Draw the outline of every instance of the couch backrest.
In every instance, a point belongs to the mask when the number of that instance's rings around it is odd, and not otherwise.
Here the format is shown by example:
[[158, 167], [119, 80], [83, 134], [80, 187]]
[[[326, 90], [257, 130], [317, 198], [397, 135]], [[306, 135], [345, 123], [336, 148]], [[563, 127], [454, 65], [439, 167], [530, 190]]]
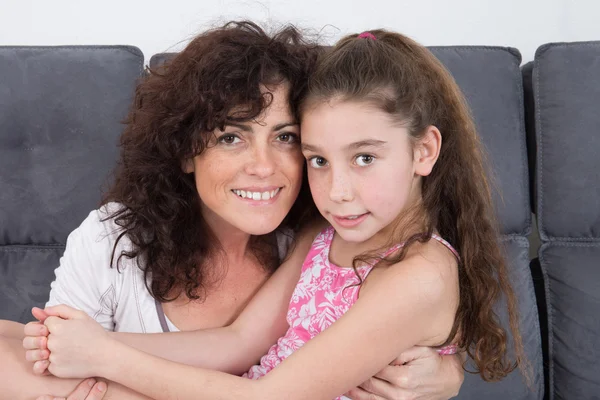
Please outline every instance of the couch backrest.
[[[509, 263], [512, 283], [518, 299], [522, 336], [527, 356], [532, 367], [532, 380], [529, 388], [517, 370], [499, 383], [486, 383], [476, 375], [467, 374], [458, 399], [543, 399], [543, 377], [541, 343], [537, 307], [529, 265], [529, 244], [527, 237], [531, 228], [531, 215], [523, 101], [523, 90], [520, 67], [521, 57], [517, 49], [478, 46], [468, 47], [450, 46], [429, 48], [451, 73], [462, 90], [469, 105], [489, 161], [494, 187], [494, 198], [501, 228], [502, 240]], [[502, 307], [498, 307], [500, 317], [507, 327], [507, 316]]]
[[128, 46], [57, 47], [0, 47], [0, 315], [0, 319], [31, 321], [30, 310], [32, 306], [42, 306], [48, 299], [49, 285], [52, 280], [68, 234], [77, 227], [88, 213], [99, 205], [102, 185], [115, 165], [118, 152], [118, 138], [122, 130], [121, 122], [125, 116], [132, 98], [135, 82], [142, 72], [143, 56], [137, 48]]
[[549, 339], [549, 369], [550, 399], [597, 399], [600, 388], [600, 261], [600, 42], [546, 44], [537, 50], [533, 67], [532, 83], [537, 151], [536, 180], [536, 204], [540, 237], [543, 242], [538, 257], [545, 276]]

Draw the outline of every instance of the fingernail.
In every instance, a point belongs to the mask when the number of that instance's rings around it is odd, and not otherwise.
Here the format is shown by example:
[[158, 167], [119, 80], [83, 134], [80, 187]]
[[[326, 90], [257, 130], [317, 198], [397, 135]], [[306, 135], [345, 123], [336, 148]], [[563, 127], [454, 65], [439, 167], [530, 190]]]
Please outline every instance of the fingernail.
[[106, 384], [103, 382], [99, 382], [101, 383], [98, 383], [97, 387], [98, 391], [103, 392], [107, 389]]
[[94, 385], [96, 381], [93, 379], [89, 379], [87, 382], [87, 383], [89, 387], [93, 387], [93, 385]]

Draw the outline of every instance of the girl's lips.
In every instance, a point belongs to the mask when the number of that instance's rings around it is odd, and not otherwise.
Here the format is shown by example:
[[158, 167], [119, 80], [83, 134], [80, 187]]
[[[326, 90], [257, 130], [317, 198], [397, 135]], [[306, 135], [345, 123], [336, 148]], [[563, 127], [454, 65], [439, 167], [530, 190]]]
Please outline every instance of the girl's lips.
[[340, 226], [345, 228], [349, 228], [356, 227], [366, 219], [370, 213], [367, 212], [363, 214], [351, 216], [333, 216], [334, 221]]

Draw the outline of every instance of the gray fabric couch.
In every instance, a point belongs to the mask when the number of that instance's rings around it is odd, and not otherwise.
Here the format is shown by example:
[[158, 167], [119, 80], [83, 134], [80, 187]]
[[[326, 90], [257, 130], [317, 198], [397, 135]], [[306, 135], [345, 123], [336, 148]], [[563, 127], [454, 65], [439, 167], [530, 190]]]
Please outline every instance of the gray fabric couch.
[[[511, 277], [518, 296], [522, 335], [532, 372], [529, 384], [516, 372], [500, 383], [484, 383], [478, 376], [467, 374], [458, 399], [600, 399], [600, 368], [596, 362], [600, 353], [600, 268], [596, 267], [600, 251], [600, 140], [597, 135], [600, 124], [600, 42], [544, 45], [537, 52], [535, 62], [520, 68], [521, 58], [518, 49], [476, 46], [431, 47], [432, 52], [449, 68], [468, 100], [490, 161], [503, 244], [510, 262]], [[0, 47], [0, 319], [30, 321], [30, 307], [42, 305], [48, 297], [49, 285], [69, 232], [99, 203], [102, 188], [108, 181], [116, 160], [118, 139], [137, 78], [143, 74], [143, 53], [131, 46], [91, 46], [87, 47]], [[529, 245], [532, 233], [543, 242], [537, 258]], [[158, 54], [149, 59], [152, 67], [166, 62], [173, 54]], [[539, 229], [532, 227], [532, 215], [537, 218]], [[499, 314], [506, 319], [500, 303]]]

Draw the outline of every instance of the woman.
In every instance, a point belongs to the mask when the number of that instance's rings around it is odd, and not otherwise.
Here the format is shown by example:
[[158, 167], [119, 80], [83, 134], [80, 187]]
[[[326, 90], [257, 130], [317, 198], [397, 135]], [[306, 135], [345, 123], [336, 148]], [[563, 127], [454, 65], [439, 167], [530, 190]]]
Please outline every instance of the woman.
[[[320, 224], [305, 184], [296, 107], [319, 50], [305, 42], [294, 28], [285, 28], [271, 37], [251, 22], [231, 23], [198, 36], [162, 71], [153, 73], [139, 85], [122, 140], [122, 153], [114, 185], [108, 193], [101, 209], [95, 211], [70, 235], [47, 305], [66, 304], [83, 310], [110, 331], [151, 333], [214, 328], [232, 324], [253, 296], [286, 257], [291, 246], [305, 246], [305, 242], [292, 238], [310, 234]], [[460, 357], [439, 357], [430, 349], [416, 349], [399, 357], [402, 362], [417, 354], [417, 360], [405, 367], [388, 367], [350, 395], [354, 398], [393, 398], [406, 393], [414, 398], [425, 392], [430, 398], [447, 398], [457, 393], [462, 381]], [[210, 343], [170, 343], [148, 334], [148, 341], [130, 343], [145, 351], [183, 363], [224, 370], [232, 369], [231, 360], [252, 366], [278, 337], [266, 338], [254, 349], [231, 348], [231, 354], [210, 354]], [[65, 396], [78, 382], [29, 375], [17, 339], [0, 341], [0, 351], [9, 354], [0, 363], [8, 387], [1, 390], [0, 398], [31, 398], [43, 393]], [[47, 367], [45, 344], [42, 324], [28, 324], [25, 344], [29, 360], [39, 360], [34, 366], [39, 374]], [[108, 397], [122, 399], [143, 398], [115, 384], [108, 383]], [[291, 295], [282, 287], [280, 308], [286, 309]], [[72, 398], [84, 398], [89, 386], [81, 385]], [[405, 387], [417, 387], [407, 392]]]

